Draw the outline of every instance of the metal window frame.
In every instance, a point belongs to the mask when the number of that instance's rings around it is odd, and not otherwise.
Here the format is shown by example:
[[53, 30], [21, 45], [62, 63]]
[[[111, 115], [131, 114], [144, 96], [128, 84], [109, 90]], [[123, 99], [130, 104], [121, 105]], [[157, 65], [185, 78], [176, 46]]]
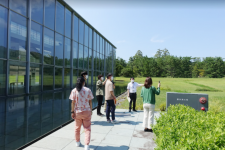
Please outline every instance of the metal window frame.
[[[6, 63], [7, 67], [6, 72], [5, 96], [20, 96], [18, 95], [9, 95], [9, 80], [10, 68], [9, 63], [14, 60], [10, 59], [10, 23], [12, 11], [13, 12], [20, 15], [26, 18], [27, 22], [27, 39], [26, 44], [27, 48], [26, 53], [26, 76], [25, 94], [31, 94], [30, 87], [30, 66], [31, 64], [30, 59], [31, 53], [30, 55], [31, 47], [31, 25], [32, 21], [42, 26], [42, 54], [40, 63], [33, 63], [41, 65], [41, 81], [40, 79], [41, 88], [39, 92], [44, 92], [43, 82], [44, 68], [46, 66], [53, 66], [53, 81], [52, 90], [58, 90], [58, 88], [55, 88], [55, 75], [56, 67], [62, 67], [63, 71], [62, 72], [62, 89], [65, 88], [64, 84], [65, 68], [70, 68], [70, 88], [74, 87], [73, 86], [73, 80], [74, 72], [73, 74], [74, 68], [77, 72], [77, 77], [80, 70], [87, 70], [91, 76], [88, 80], [92, 80], [88, 82], [91, 87], [94, 83], [94, 72], [100, 72], [106, 75], [107, 70], [106, 57], [107, 59], [106, 48], [108, 44], [115, 50], [117, 48], [113, 45], [103, 36], [84, 19], [81, 16], [62, 0], [54, 0], [54, 29], [45, 26], [46, 20], [45, 21], [46, 9], [46, 2], [43, 0], [43, 14], [42, 18], [43, 23], [42, 24], [32, 19], [31, 8], [31, 1], [27, 0], [27, 17], [11, 9], [10, 6], [11, 0], [8, 0], [8, 7], [1, 5], [2, 7], [6, 8], [8, 13], [7, 16], [7, 22], [8, 26], [7, 33], [7, 50]], [[45, 28], [53, 31], [54, 36], [53, 41], [54, 47], [53, 56], [53, 64], [44, 64], [44, 42]], [[67, 37], [71, 40], [70, 57], [70, 67], [65, 67], [65, 41], [67, 36], [65, 35], [66, 29], [66, 14], [67, 8], [71, 13], [71, 38]], [[85, 51], [85, 47], [83, 47], [83, 67], [79, 67], [80, 60], [79, 58], [80, 40], [79, 36], [81, 31], [79, 30], [80, 26], [80, 20], [83, 24], [83, 46], [85, 46], [85, 39], [88, 35], [87, 41], [88, 45], [88, 58], [89, 58], [92, 53], [92, 60], [88, 59], [87, 64], [88, 62], [87, 69], [84, 62], [84, 56], [86, 55]], [[63, 36], [63, 43], [64, 41], [63, 50], [63, 66], [56, 66], [55, 60], [56, 52], [55, 47], [56, 33]], [[56, 23], [57, 3], [61, 3], [64, 8], [64, 34], [58, 33], [56, 30]], [[74, 31], [74, 17], [78, 17], [78, 41], [74, 41], [74, 36], [75, 38]], [[73, 58], [74, 52], [73, 48], [75, 44], [72, 42], [77, 42], [78, 46], [77, 47], [77, 67], [75, 67]], [[115, 66], [114, 58], [116, 57], [113, 52], [112, 59], [112, 73]], [[101, 61], [98, 66], [96, 66], [94, 56], [97, 56]], [[90, 36], [92, 37], [91, 42], [92, 40], [91, 46], [92, 44], [91, 51], [89, 51], [90, 47], [89, 43], [90, 41]], [[87, 26], [89, 30], [85, 30], [85, 26]], [[91, 60], [91, 68], [88, 66]], [[99, 51], [97, 48], [97, 43], [99, 45]], [[100, 51], [101, 46], [104, 50]], [[32, 92], [33, 95], [38, 92]], [[101, 44], [100, 39], [102, 40], [102, 46]], [[97, 35], [99, 38], [99, 40], [97, 40]], [[105, 64], [101, 64], [102, 61]], [[97, 42], [94, 43], [95, 39]], [[103, 56], [100, 54], [103, 53]]]

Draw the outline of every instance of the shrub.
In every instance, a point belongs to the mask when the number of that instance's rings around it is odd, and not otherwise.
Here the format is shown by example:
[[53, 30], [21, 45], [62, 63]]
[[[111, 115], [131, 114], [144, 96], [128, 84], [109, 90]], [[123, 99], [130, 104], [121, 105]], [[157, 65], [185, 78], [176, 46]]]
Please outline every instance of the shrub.
[[157, 124], [153, 126], [153, 129], [157, 139], [154, 139], [157, 145], [156, 150], [163, 150], [161, 149], [170, 150], [200, 150], [211, 149], [209, 150], [225, 149], [225, 113], [223, 112], [219, 113], [215, 113], [210, 111], [209, 112], [197, 111], [189, 106], [179, 105], [172, 105], [168, 108], [167, 113], [161, 113], [160, 117], [156, 119]]
[[162, 103], [161, 105], [160, 103], [160, 109], [161, 111], [165, 111], [166, 109], [166, 103]]

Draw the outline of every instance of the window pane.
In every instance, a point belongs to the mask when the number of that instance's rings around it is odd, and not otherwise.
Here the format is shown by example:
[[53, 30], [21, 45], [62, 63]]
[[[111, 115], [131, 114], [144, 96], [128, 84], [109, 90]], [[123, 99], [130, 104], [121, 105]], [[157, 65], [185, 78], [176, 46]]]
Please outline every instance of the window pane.
[[71, 38], [71, 28], [72, 24], [71, 17], [72, 15], [70, 11], [66, 9], [66, 23], [65, 21], [66, 25], [65, 30], [65, 35], [70, 38]]
[[41, 91], [41, 74], [42, 66], [40, 65], [34, 64], [30, 64], [30, 92], [36, 92]]
[[92, 30], [93, 29], [89, 28], [89, 48], [92, 48]]
[[52, 124], [53, 122], [53, 128], [55, 128], [63, 124], [63, 122], [62, 121], [64, 117], [65, 117], [67, 116], [63, 116], [62, 108], [63, 104], [62, 106], [63, 98], [63, 92], [61, 91], [54, 93], [54, 101], [52, 107], [53, 105], [53, 119]]
[[96, 77], [98, 76], [96, 71], [94, 72], [92, 73], [94, 73], [93, 76], [93, 85], [96, 85], [96, 82], [98, 78]]
[[0, 60], [0, 67], [1, 65], [0, 70], [0, 95], [5, 95], [5, 88], [6, 82], [5, 84], [6, 80], [6, 73], [7, 69], [5, 68], [7, 68], [6, 61], [4, 60]]
[[63, 39], [64, 37], [62, 35], [58, 34], [56, 34], [55, 45], [55, 65], [62, 66], [63, 66], [63, 47], [64, 43]]
[[103, 55], [99, 54], [99, 70], [102, 71], [102, 56]]
[[0, 0], [0, 4], [1, 4], [8, 7], [8, 0]]
[[79, 68], [83, 68], [83, 45], [79, 44]]
[[88, 47], [84, 47], [84, 69], [88, 69]]
[[102, 71], [104, 71], [104, 64], [105, 66], [104, 59], [104, 55], [102, 55], [102, 62], [101, 60], [102, 66]]
[[54, 33], [53, 31], [46, 28], [44, 30], [44, 52], [43, 50], [44, 54], [43, 53], [44, 57], [44, 64], [52, 64], [53, 66], [54, 61], [53, 63], [54, 59]]
[[52, 128], [53, 118], [53, 107], [52, 109], [54, 99], [53, 98], [53, 93], [47, 92], [49, 93], [44, 93], [43, 96], [41, 108], [41, 127], [44, 127], [41, 132], [42, 134], [52, 130], [53, 126]]
[[48, 28], [54, 29], [55, 21], [55, 0], [44, 0], [45, 4], [45, 26], [50, 27]]
[[27, 43], [27, 19], [24, 17], [13, 12], [11, 12], [10, 30], [10, 59], [18, 60], [22, 61], [26, 61], [26, 57]]
[[94, 39], [93, 43], [94, 41], [93, 45], [94, 47], [93, 48], [96, 52], [96, 32], [94, 32], [94, 37], [93, 41]]
[[93, 67], [94, 65], [94, 70], [96, 70], [96, 61], [97, 63], [96, 58], [96, 51], [93, 51], [93, 56], [94, 62], [93, 60], [94, 64]]
[[89, 71], [89, 72], [88, 85], [91, 86], [92, 76], [91, 71]]
[[31, 18], [36, 21], [42, 24], [43, 22], [43, 0], [32, 0], [30, 1], [31, 3]]
[[99, 47], [99, 36], [98, 33], [96, 38], [97, 40], [96, 39], [97, 45], [96, 43], [97, 47], [97, 52], [99, 53], [100, 52]]
[[6, 12], [9, 11], [5, 8], [1, 6], [0, 7], [0, 21], [1, 19], [0, 28], [0, 34], [1, 32], [0, 37], [0, 58], [6, 58], [7, 48], [7, 20], [8, 16], [7, 18], [8, 13]]
[[55, 88], [62, 88], [62, 68], [55, 68]]
[[34, 22], [31, 22], [31, 32], [30, 39], [31, 43], [30, 44], [30, 61], [36, 63], [41, 63], [42, 61], [42, 26]]
[[15, 61], [10, 61], [9, 64], [9, 93], [10, 95], [17, 94], [21, 94], [25, 93], [25, 83], [26, 67], [26, 63]]
[[11, 0], [10, 3], [10, 8], [15, 11], [25, 16], [27, 16], [27, 0]]
[[75, 15], [74, 18], [74, 22], [73, 26], [74, 30], [73, 33], [74, 31], [73, 35], [73, 39], [78, 42], [78, 35], [79, 31], [78, 33], [78, 26], [79, 20]]
[[64, 88], [70, 88], [70, 69], [69, 68], [65, 68], [64, 71]]
[[78, 77], [82, 76], [81, 75], [81, 72], [83, 72], [83, 70], [78, 70]]
[[92, 49], [89, 48], [89, 70], [92, 70]]
[[89, 32], [88, 34], [89, 28], [85, 23], [85, 41], [84, 45], [88, 47], [88, 36]]
[[58, 2], [56, 4], [56, 31], [62, 34], [64, 34], [64, 6]]
[[102, 37], [100, 37], [99, 41], [100, 39], [100, 46], [99, 44], [100, 49], [99, 47], [100, 51], [100, 54], [102, 54]]
[[102, 54], [105, 55], [105, 40], [103, 38], [103, 47]]
[[79, 21], [79, 43], [81, 44], [85, 43], [83, 42], [84, 38], [84, 24], [80, 19]]
[[116, 49], [114, 47], [114, 54], [113, 52], [114, 58], [113, 62], [114, 60], [113, 65], [114, 63], [113, 68], [113, 73], [115, 76], [116, 72]]
[[101, 63], [100, 58], [100, 53], [97, 53], [97, 58], [98, 56], [97, 63], [97, 70], [100, 70], [100, 61]]
[[73, 69], [73, 87], [75, 88], [77, 81], [77, 70], [75, 69]]
[[65, 56], [64, 54], [65, 58], [65, 67], [70, 67], [70, 63], [71, 49], [71, 40], [67, 38], [65, 38]]
[[78, 61], [78, 43], [77, 42], [73, 42], [73, 68], [77, 68], [78, 66], [77, 67]]
[[53, 80], [54, 68], [51, 66], [44, 66], [43, 73], [43, 88], [44, 92], [46, 90], [53, 90]]

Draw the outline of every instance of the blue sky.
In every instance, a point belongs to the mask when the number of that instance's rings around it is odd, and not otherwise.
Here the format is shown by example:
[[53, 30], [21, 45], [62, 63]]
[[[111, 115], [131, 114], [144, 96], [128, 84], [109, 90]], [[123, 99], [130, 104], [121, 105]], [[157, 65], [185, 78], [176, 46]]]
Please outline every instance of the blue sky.
[[178, 56], [205, 57], [220, 57], [225, 58], [225, 1], [213, 0], [215, 1], [191, 1], [193, 0], [185, 1], [169, 1], [169, 4], [162, 0], [155, 1], [141, 0], [65, 0], [69, 5], [117, 47], [117, 57], [120, 57], [128, 61], [131, 56], [135, 55], [137, 50], [141, 50], [144, 56], [153, 57], [157, 50], [167, 48], [171, 55]]

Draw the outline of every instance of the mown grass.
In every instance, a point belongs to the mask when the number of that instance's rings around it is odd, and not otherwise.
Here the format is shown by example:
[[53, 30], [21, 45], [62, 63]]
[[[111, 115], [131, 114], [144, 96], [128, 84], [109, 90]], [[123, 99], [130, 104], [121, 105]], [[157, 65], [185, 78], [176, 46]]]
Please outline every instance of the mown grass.
[[[156, 96], [156, 110], [160, 110], [159, 109], [160, 104], [165, 103], [166, 103], [166, 93], [169, 92], [190, 93], [200, 93], [208, 94], [209, 96], [209, 111], [218, 112], [225, 111], [225, 82], [225, 78], [189, 78], [187, 81], [187, 78], [154, 78], [153, 76], [153, 86], [157, 87], [158, 81], [162, 82], [161, 83], [161, 92], [159, 96]], [[137, 89], [137, 105], [136, 109], [141, 110], [143, 109], [143, 104], [141, 96], [140, 98], [141, 87]], [[130, 82], [129, 78], [120, 77], [116, 77], [116, 80], [120, 80], [121, 81], [116, 81], [116, 85], [119, 84], [117, 85], [121, 84], [124, 85]], [[122, 104], [116, 108], [127, 109], [128, 109], [129, 105], [127, 100], [125, 100], [125, 101], [121, 103]], [[135, 82], [142, 83], [144, 83], [145, 77], [140, 77], [142, 78], [135, 78]]]

